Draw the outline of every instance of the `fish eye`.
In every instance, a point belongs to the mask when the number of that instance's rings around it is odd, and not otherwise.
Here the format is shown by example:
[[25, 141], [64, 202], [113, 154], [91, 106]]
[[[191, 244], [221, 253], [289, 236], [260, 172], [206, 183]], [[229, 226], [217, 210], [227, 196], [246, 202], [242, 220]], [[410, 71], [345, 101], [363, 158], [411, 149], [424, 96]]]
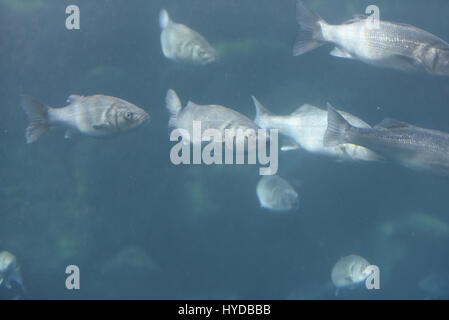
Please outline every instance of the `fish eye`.
[[133, 116], [133, 113], [129, 111], [125, 112], [125, 118], [128, 120], [132, 120]]

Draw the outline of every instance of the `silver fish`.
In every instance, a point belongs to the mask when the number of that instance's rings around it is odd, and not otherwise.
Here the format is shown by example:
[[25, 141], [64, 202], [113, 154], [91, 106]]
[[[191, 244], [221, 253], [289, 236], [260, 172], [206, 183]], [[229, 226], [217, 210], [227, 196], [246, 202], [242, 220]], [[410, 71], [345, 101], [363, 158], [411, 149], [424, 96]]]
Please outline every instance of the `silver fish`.
[[13, 283], [17, 284], [22, 290], [23, 288], [22, 279], [19, 268], [17, 264], [16, 257], [11, 253], [7, 251], [2, 251], [0, 254], [0, 286], [4, 285], [6, 288], [11, 289]]
[[384, 120], [373, 128], [357, 128], [348, 123], [340, 114], [339, 112], [329, 105], [328, 108], [328, 127], [324, 139], [325, 146], [333, 146], [343, 143], [352, 143], [366, 147], [387, 159], [395, 161], [407, 167], [414, 169], [422, 169], [449, 174], [449, 134], [443, 132], [417, 127], [407, 123], [389, 119]]
[[[254, 121], [256, 124], [265, 129], [278, 129], [280, 133], [294, 140], [297, 145], [308, 152], [321, 154], [338, 158], [342, 160], [362, 160], [373, 161], [382, 159], [378, 155], [366, 148], [352, 144], [343, 144], [331, 147], [323, 145], [323, 141], [327, 126], [327, 111], [311, 105], [305, 104], [289, 115], [274, 115], [269, 111], [254, 97], [252, 96], [256, 110], [256, 117]], [[370, 126], [362, 120], [348, 113], [342, 112], [343, 116], [354, 126], [364, 128], [370, 128]], [[287, 148], [283, 146], [283, 150], [290, 150], [296, 148], [295, 146]]]
[[367, 260], [362, 257], [358, 255], [351, 254], [340, 259], [338, 261], [334, 266], [331, 273], [331, 278], [334, 285], [338, 288], [351, 288], [356, 286], [363, 281], [370, 275], [370, 271], [367, 270], [367, 268], [370, 264]]
[[332, 56], [351, 59], [356, 59], [371, 65], [407, 71], [418, 71], [436, 75], [449, 75], [449, 43], [428, 32], [407, 24], [383, 21], [379, 21], [378, 27], [370, 17], [359, 15], [340, 25], [330, 25], [308, 8], [301, 0], [297, 0], [297, 20], [300, 27], [293, 51], [293, 55], [299, 55], [316, 48], [325, 43], [335, 44], [334, 50], [330, 52]]
[[182, 109], [181, 101], [174, 90], [169, 89], [166, 96], [166, 106], [170, 114], [169, 127], [177, 129], [183, 129], [189, 134], [183, 135], [184, 140], [192, 143], [194, 121], [201, 123], [201, 136], [208, 129], [216, 129], [220, 131], [224, 142], [225, 130], [237, 132], [240, 130], [244, 133], [248, 133], [248, 137], [257, 135], [260, 128], [250, 119], [244, 115], [230, 108], [219, 105], [199, 105], [189, 101], [186, 106]]
[[149, 114], [142, 109], [122, 99], [114, 97], [102, 95], [84, 96], [74, 95], [70, 95], [67, 101], [70, 104], [61, 108], [54, 108], [40, 103], [35, 99], [29, 96], [23, 95], [21, 98], [21, 105], [28, 116], [30, 123], [26, 130], [26, 139], [27, 143], [35, 142], [41, 135], [51, 127], [56, 126], [67, 128], [65, 137], [70, 138], [73, 134], [80, 133], [86, 135], [99, 137], [117, 134], [135, 128], [150, 118]]
[[205, 65], [213, 62], [218, 59], [218, 55], [215, 49], [208, 43], [206, 39], [197, 32], [182, 24], [176, 23], [171, 20], [166, 10], [161, 10], [159, 17], [160, 26], [162, 30], [160, 40], [163, 53], [166, 58], [179, 62], [197, 65]]
[[297, 193], [289, 183], [284, 179], [276, 175], [270, 176], [263, 176], [259, 181], [256, 188], [256, 191], [261, 207], [267, 209], [277, 211], [287, 211], [299, 207], [299, 197]]

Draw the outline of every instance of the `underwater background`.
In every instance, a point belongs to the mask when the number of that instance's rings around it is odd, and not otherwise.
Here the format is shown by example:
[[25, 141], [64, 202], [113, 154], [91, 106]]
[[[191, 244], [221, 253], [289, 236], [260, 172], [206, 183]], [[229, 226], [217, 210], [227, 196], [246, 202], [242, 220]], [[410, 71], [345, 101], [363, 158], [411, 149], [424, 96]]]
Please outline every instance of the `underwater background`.
[[[449, 178], [410, 170], [391, 163], [338, 162], [334, 159], [301, 151], [280, 152], [278, 173], [293, 185], [300, 195], [299, 209], [285, 214], [261, 209], [255, 192], [259, 166], [244, 165], [174, 165], [170, 162], [169, 119], [164, 100], [167, 89], [174, 88], [184, 104], [189, 100], [202, 104], [219, 104], [233, 108], [252, 118], [256, 115], [250, 96], [255, 95], [271, 112], [288, 115], [304, 103], [325, 107], [327, 101], [373, 125], [388, 117], [449, 133], [449, 79], [372, 67], [362, 63], [329, 56], [330, 45], [296, 58], [291, 55], [297, 29], [294, 0], [98, 0], [94, 1], [30, 0], [0, 0], [0, 107], [0, 250], [12, 251], [18, 259], [26, 290], [22, 299], [416, 299], [449, 298]], [[65, 141], [63, 129], [52, 129], [35, 144], [26, 145], [24, 134], [28, 119], [18, 103], [23, 92], [51, 106], [62, 107], [70, 94], [117, 96], [144, 108], [151, 116], [151, 121], [136, 130], [111, 140], [77, 136]], [[306, 3], [330, 23], [339, 24], [373, 4], [380, 6], [381, 19], [410, 23], [449, 41], [448, 0], [340, 0], [336, 1], [310, 0]], [[205, 36], [220, 54], [220, 62], [200, 67], [174, 63], [161, 54], [158, 14], [164, 7], [175, 21], [188, 25]], [[380, 268], [380, 290], [350, 290], [336, 294], [329, 278], [332, 267], [340, 257], [357, 253]], [[65, 267], [74, 264], [81, 270], [81, 290], [65, 289]], [[65, 7], [78, 4], [81, 16], [80, 30], [65, 29]], [[0, 299], [13, 298], [11, 290], [0, 288]]]

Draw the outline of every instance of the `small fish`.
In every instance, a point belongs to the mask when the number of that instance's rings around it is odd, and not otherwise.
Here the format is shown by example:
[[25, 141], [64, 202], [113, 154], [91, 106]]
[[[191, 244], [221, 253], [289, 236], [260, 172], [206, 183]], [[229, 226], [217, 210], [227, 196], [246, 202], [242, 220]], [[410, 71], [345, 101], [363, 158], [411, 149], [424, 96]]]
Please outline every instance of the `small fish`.
[[284, 179], [276, 175], [267, 176], [262, 177], [257, 184], [256, 191], [261, 207], [267, 209], [275, 211], [287, 211], [293, 209], [298, 208], [299, 204], [299, 197], [297, 193], [289, 183]]
[[159, 17], [160, 26], [162, 30], [160, 39], [163, 53], [166, 58], [179, 62], [197, 65], [205, 65], [218, 60], [218, 55], [215, 49], [208, 43], [206, 39], [197, 32], [182, 24], [176, 23], [171, 20], [166, 10], [161, 10]]
[[184, 137], [185, 141], [194, 143], [193, 139], [193, 125], [195, 120], [201, 124], [201, 136], [208, 129], [215, 129], [221, 131], [223, 142], [225, 137], [225, 130], [237, 132], [240, 130], [244, 133], [248, 132], [248, 136], [257, 135], [260, 128], [250, 119], [244, 115], [230, 108], [219, 105], [199, 105], [189, 101], [186, 106], [182, 109], [181, 101], [174, 90], [169, 89], [166, 96], [166, 107], [170, 113], [169, 128], [184, 129], [188, 134]]
[[42, 104], [32, 97], [24, 95], [21, 96], [21, 105], [28, 116], [30, 123], [26, 130], [26, 139], [27, 143], [35, 142], [41, 135], [51, 127], [58, 126], [66, 128], [65, 138], [69, 138], [74, 134], [78, 133], [90, 136], [100, 137], [109, 136], [130, 130], [137, 127], [151, 117], [142, 109], [122, 99], [114, 97], [102, 95], [84, 96], [74, 95], [70, 95], [67, 101], [70, 104], [61, 108], [55, 108]]
[[0, 286], [4, 286], [8, 289], [12, 289], [12, 283], [16, 284], [23, 290], [22, 278], [20, 272], [20, 270], [17, 264], [16, 257], [11, 253], [7, 251], [2, 251], [0, 254]]
[[346, 121], [339, 112], [328, 104], [328, 127], [324, 139], [324, 146], [334, 146], [344, 143], [351, 143], [363, 146], [372, 150], [385, 158], [399, 163], [412, 169], [423, 170], [427, 170], [449, 174], [449, 134], [443, 132], [417, 127], [407, 123], [391, 119], [386, 119], [373, 128], [356, 128]]
[[354, 288], [358, 284], [362, 282], [370, 275], [370, 271], [367, 270], [367, 268], [370, 264], [367, 260], [362, 257], [358, 255], [352, 254], [341, 258], [334, 266], [331, 273], [331, 278], [334, 285], [338, 288]]
[[326, 43], [336, 45], [330, 54], [336, 57], [358, 60], [368, 64], [380, 67], [389, 68], [406, 71], [417, 71], [435, 75], [449, 75], [449, 43], [428, 32], [407, 24], [383, 21], [379, 21], [378, 27], [371, 17], [359, 15], [340, 25], [330, 25], [308, 8], [302, 0], [297, 0], [297, 21], [299, 25], [299, 30], [292, 54], [296, 56], [314, 49]]
[[[336, 157], [342, 160], [361, 160], [374, 161], [382, 159], [378, 155], [366, 148], [352, 144], [343, 144], [330, 147], [324, 146], [323, 141], [327, 126], [327, 111], [311, 105], [305, 104], [291, 114], [286, 116], [280, 115], [275, 115], [270, 112], [254, 97], [252, 96], [256, 110], [256, 117], [254, 121], [256, 124], [265, 129], [278, 129], [280, 133], [294, 140], [297, 145], [308, 152], [321, 154]], [[360, 119], [348, 113], [342, 112], [343, 115], [352, 125], [363, 128], [370, 128], [369, 125]], [[293, 146], [289, 148], [283, 147], [282, 150], [289, 150], [297, 148], [297, 146]]]

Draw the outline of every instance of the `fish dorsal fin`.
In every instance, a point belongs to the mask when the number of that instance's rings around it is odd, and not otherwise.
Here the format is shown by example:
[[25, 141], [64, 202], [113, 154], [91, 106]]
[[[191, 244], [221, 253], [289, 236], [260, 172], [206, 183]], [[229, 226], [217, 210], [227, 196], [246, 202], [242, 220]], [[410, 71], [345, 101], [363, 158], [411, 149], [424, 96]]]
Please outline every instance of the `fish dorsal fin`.
[[160, 12], [159, 17], [159, 22], [161, 30], [166, 28], [172, 24], [172, 21], [169, 16], [167, 11], [164, 9], [163, 8]]
[[66, 102], [68, 103], [72, 103], [76, 101], [81, 98], [82, 98], [82, 96], [74, 94], [73, 94], [69, 96]]
[[309, 104], [304, 104], [292, 113], [290, 114], [293, 116], [298, 115], [309, 112], [315, 111], [320, 108], [318, 108]]
[[252, 99], [255, 107], [256, 112], [256, 116], [254, 120], [254, 121], [256, 124], [260, 122], [261, 118], [265, 116], [269, 116], [273, 114], [267, 109], [259, 102], [255, 96], [251, 96]]
[[403, 122], [389, 118], [386, 118], [374, 127], [375, 128], [394, 129], [401, 128], [410, 127], [413, 126], [405, 122]]

